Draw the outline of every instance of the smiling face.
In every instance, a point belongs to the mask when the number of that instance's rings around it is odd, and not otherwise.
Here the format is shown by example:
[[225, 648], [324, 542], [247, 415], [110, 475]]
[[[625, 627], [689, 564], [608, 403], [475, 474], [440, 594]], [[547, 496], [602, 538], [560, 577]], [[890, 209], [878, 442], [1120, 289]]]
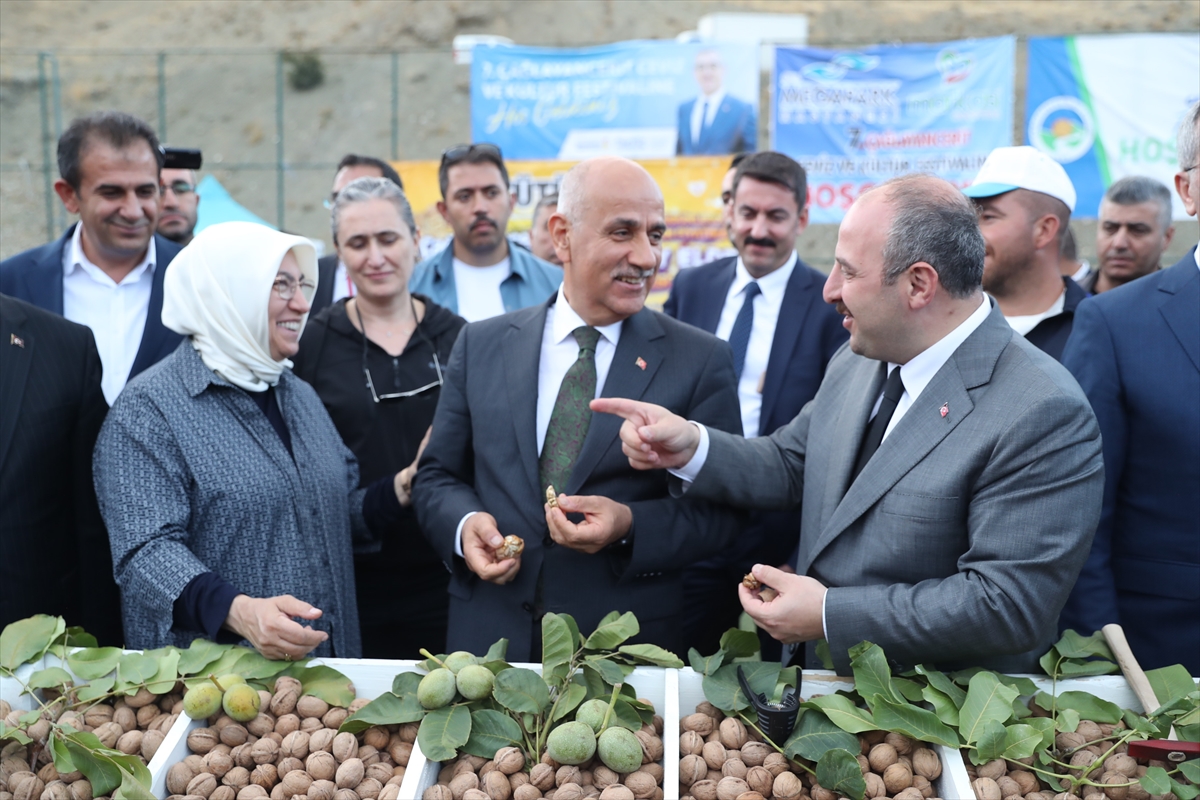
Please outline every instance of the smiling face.
[[289, 251], [282, 260], [275, 281], [275, 286], [282, 286], [290, 283], [294, 291], [290, 299], [285, 299], [274, 286], [270, 293], [268, 309], [269, 346], [272, 359], [279, 361], [289, 358], [298, 352], [300, 334], [305, 317], [311, 306], [306, 291], [301, 289], [303, 274], [293, 253]]
[[789, 258], [794, 249], [796, 239], [807, 225], [807, 209], [798, 210], [794, 193], [783, 185], [759, 180], [747, 175], [738, 183], [736, 195], [732, 201], [731, 237], [748, 272], [757, 280], [781, 267]]
[[498, 167], [489, 162], [473, 163], [463, 162], [450, 167], [447, 173], [448, 182], [445, 199], [438, 203], [438, 210], [453, 230], [455, 244], [462, 247], [477, 260], [478, 265], [488, 265], [498, 262], [504, 255], [505, 234], [512, 209], [512, 198]]
[[80, 164], [80, 187], [76, 190], [61, 178], [54, 187], [69, 212], [81, 216], [85, 253], [100, 267], [138, 261], [144, 255], [154, 231], [160, 208], [159, 166], [148, 142], [140, 139], [121, 150], [102, 139], [94, 138], [84, 144]]
[[372, 300], [383, 302], [407, 294], [407, 285], [417, 258], [419, 241], [412, 233], [394, 204], [384, 198], [375, 198], [352, 203], [341, 208], [338, 221], [338, 256], [344, 264], [359, 294]]
[[1153, 201], [1127, 205], [1118, 204], [1106, 199], [1101, 202], [1097, 232], [1097, 252], [1099, 256], [1099, 268], [1109, 284], [1119, 285], [1152, 272], [1159, 267], [1162, 254], [1170, 243], [1173, 230], [1162, 226], [1159, 205]]
[[638, 165], [619, 159], [606, 159], [590, 167], [583, 177], [582, 198], [571, 221], [558, 212], [550, 220], [551, 230], [560, 251], [567, 253], [564, 262], [564, 292], [573, 309], [590, 325], [602, 326], [630, 317], [642, 309], [662, 259], [662, 240], [666, 228], [662, 195], [652, 178]]
[[847, 213], [840, 227], [835, 253], [835, 264], [825, 284], [823, 294], [825, 301], [833, 304], [844, 317], [843, 325], [850, 333], [850, 347], [856, 353], [874, 359], [899, 363], [907, 359], [900, 346], [909, 338], [907, 307], [904, 302], [903, 281], [885, 285], [883, 251], [892, 215], [881, 190], [860, 197]]

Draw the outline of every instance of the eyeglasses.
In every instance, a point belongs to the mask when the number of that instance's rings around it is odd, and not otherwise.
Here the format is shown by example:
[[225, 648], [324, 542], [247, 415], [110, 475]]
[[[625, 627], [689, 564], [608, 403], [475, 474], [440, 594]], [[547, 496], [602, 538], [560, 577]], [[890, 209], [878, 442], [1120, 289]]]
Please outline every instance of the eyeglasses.
[[302, 292], [306, 300], [311, 302], [312, 298], [315, 293], [316, 285], [306, 280], [302, 280], [298, 282], [288, 277], [281, 276], [276, 278], [272, 285], [272, 289], [281, 299], [289, 301], [293, 299], [298, 288]]
[[168, 189], [177, 195], [182, 195], [191, 193], [195, 191], [195, 185], [183, 180], [179, 180], [168, 183], [160, 184], [160, 192], [165, 193]]
[[366, 340], [364, 335], [363, 369], [367, 386], [374, 402], [378, 404], [381, 400], [401, 399], [416, 396], [432, 389], [439, 388], [443, 383], [443, 376], [436, 350], [433, 351], [433, 364], [436, 376], [436, 380], [419, 388], [407, 391], [378, 395], [372, 377], [366, 362]]
[[502, 162], [503, 157], [499, 147], [490, 143], [479, 143], [477, 144], [462, 144], [451, 147], [443, 152], [441, 160], [441, 166], [452, 165], [464, 159], [473, 153], [480, 153]]

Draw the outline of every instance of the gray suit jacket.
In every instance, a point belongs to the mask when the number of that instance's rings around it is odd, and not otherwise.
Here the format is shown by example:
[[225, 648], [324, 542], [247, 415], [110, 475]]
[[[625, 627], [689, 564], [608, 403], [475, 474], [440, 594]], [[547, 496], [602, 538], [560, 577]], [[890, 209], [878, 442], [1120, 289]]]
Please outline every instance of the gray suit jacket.
[[[499, 637], [510, 638], [509, 658], [523, 661], [532, 648], [534, 626], [541, 610], [574, 614], [581, 631], [590, 631], [611, 610], [634, 611], [643, 627], [639, 639], [673, 649], [682, 647], [682, 569], [723, 549], [737, 533], [738, 513], [691, 497], [681, 500], [670, 497], [665, 473], [633, 471], [622, 451], [618, 436], [620, 417], [595, 413], [570, 481], [558, 490], [571, 495], [601, 495], [629, 505], [633, 513], [632, 545], [590, 555], [554, 545], [544, 520], [545, 487], [539, 486], [536, 423], [539, 358], [548, 305], [540, 305], [465, 326], [454, 347], [427, 446], [415, 481], [414, 503], [422, 529], [451, 572], [448, 649], [482, 652]], [[645, 308], [625, 321], [602, 396], [642, 399], [722, 430], [741, 430], [730, 347], [712, 335]], [[483, 510], [495, 516], [501, 533], [519, 535], [526, 541], [520, 571], [513, 582], [500, 586], [478, 580], [455, 553], [456, 530], [464, 514]], [[536, 608], [538, 575], [542, 574], [542, 608]]]
[[1012, 331], [996, 307], [983, 324], [959, 347], [893, 429], [852, 485], [849, 481], [871, 409], [882, 388], [879, 363], [842, 348], [831, 362], [818, 394], [791, 423], [769, 437], [747, 440], [713, 431], [707, 461], [688, 493], [741, 506], [789, 507], [801, 502], [802, 522], [797, 570], [830, 586], [825, 603], [827, 634], [836, 669], [848, 674], [847, 649], [865, 639], [881, 645], [890, 658], [903, 664], [978, 665], [996, 669], [1028, 671], [1055, 636], [1057, 617], [1087, 555], [1099, 516], [1104, 476], [1098, 425], [1086, 398], [1067, 370]]

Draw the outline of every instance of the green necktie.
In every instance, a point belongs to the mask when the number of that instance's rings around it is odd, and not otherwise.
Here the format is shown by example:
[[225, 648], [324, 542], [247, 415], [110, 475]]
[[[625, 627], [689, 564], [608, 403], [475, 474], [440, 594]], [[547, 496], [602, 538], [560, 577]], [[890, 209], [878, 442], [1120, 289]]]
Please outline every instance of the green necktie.
[[557, 494], [564, 491], [574, 465], [582, 449], [592, 416], [589, 404], [595, 397], [597, 379], [595, 361], [595, 353], [600, 334], [594, 327], [582, 326], [572, 331], [579, 348], [578, 358], [565, 373], [548, 425], [539, 462], [539, 470], [542, 489], [553, 485]]

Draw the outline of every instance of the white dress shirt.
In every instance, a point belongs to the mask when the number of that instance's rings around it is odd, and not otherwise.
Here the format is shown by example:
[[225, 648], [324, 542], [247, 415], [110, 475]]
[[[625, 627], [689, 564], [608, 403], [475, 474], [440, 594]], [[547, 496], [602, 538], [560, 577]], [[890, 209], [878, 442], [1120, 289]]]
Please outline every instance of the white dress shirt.
[[737, 259], [734, 279], [727, 294], [715, 334], [720, 339], [728, 341], [735, 321], [743, 306], [745, 289], [751, 281], [756, 281], [762, 293], [753, 299], [754, 318], [743, 367], [738, 386], [738, 392], [744, 435], [748, 438], [759, 435], [760, 418], [762, 406], [762, 386], [767, 368], [777, 323], [787, 285], [797, 262], [797, 255], [794, 250], [786, 263], [765, 277], [756, 280], [749, 274], [741, 258]]
[[154, 238], [150, 240], [144, 259], [119, 284], [86, 257], [82, 245], [82, 222], [75, 226], [71, 243], [63, 249], [63, 317], [92, 329], [102, 364], [102, 391], [110, 407], [125, 385], [139, 349], [145, 326], [153, 283], [156, 254]]
[[[554, 406], [563, 380], [570, 367], [578, 360], [579, 346], [574, 337], [575, 328], [587, 325], [569, 304], [560, 285], [555, 305], [548, 307], [542, 339], [538, 373], [536, 420], [537, 449], [540, 456]], [[600, 397], [619, 341], [623, 320], [596, 329], [600, 332], [595, 355], [596, 379], [595, 397]], [[462, 557], [461, 533], [465, 521], [476, 512], [470, 512], [461, 519], [456, 532], [456, 553]], [[556, 487], [560, 492], [566, 487]]]
[[[884, 434], [885, 439], [935, 376], [958, 348], [986, 319], [991, 311], [991, 301], [985, 296], [977, 309], [956, 328], [905, 364], [900, 366], [902, 382], [905, 388]], [[701, 470], [707, 457], [709, 448], [709, 436], [705, 426], [693, 421], [700, 433], [700, 442], [692, 459], [684, 466], [669, 471], [684, 481], [685, 491]], [[872, 410], [871, 419], [875, 416], [882, 401], [882, 388]], [[822, 598], [822, 629], [827, 633], [825, 622], [825, 594]], [[889, 362], [889, 374], [897, 365]]]
[[693, 143], [698, 143], [704, 127], [711, 126], [725, 94], [724, 90], [720, 90], [711, 96], [701, 95], [697, 97], [691, 115], [690, 126]]
[[1038, 314], [1015, 316], [1005, 316], [1006, 320], [1013, 329], [1022, 336], [1026, 336], [1042, 321], [1060, 314], [1064, 311], [1066, 290], [1064, 289], [1056, 301], [1046, 310]]
[[356, 294], [356, 289], [351, 279], [349, 278], [347, 269], [344, 263], [339, 259], [335, 272], [334, 279], [334, 284], [332, 294], [332, 303], [336, 303], [344, 298], [354, 297]]
[[458, 308], [458, 315], [470, 322], [491, 318], [505, 313], [504, 301], [500, 289], [501, 283], [511, 275], [511, 263], [508, 257], [494, 265], [482, 267], [473, 266], [454, 258], [452, 262]]

